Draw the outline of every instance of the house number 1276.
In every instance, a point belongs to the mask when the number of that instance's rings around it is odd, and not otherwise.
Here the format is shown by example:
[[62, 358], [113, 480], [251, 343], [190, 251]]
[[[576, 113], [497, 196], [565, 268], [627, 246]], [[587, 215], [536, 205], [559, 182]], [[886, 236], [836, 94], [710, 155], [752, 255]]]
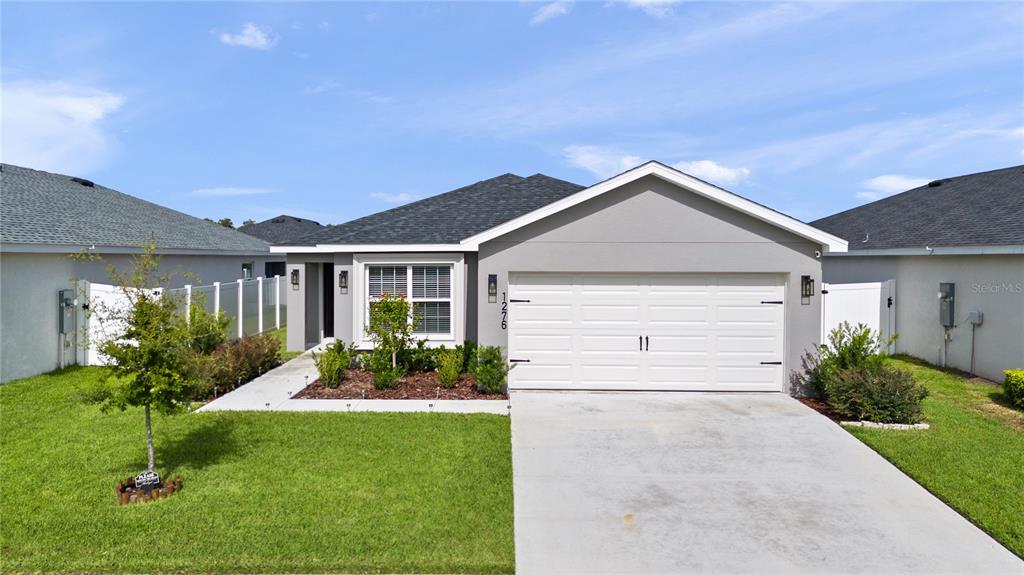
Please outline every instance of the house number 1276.
[[501, 313], [501, 321], [500, 323], [502, 331], [507, 329], [507, 303], [506, 292], [502, 292]]

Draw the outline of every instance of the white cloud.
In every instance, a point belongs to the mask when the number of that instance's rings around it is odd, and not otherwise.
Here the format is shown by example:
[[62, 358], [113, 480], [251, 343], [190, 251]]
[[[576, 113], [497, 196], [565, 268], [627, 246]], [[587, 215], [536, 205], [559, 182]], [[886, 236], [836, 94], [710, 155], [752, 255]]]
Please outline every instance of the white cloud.
[[670, 13], [672, 5], [679, 3], [680, 0], [626, 0], [625, 4], [641, 10], [647, 14], [659, 18], [664, 17]]
[[2, 84], [3, 111], [1, 120], [3, 141], [2, 154], [3, 161], [39, 169], [79, 175], [85, 174], [103, 165], [116, 146], [116, 140], [103, 129], [102, 122], [122, 107], [125, 100], [120, 94], [58, 82], [20, 81]]
[[750, 170], [745, 167], [730, 167], [723, 165], [711, 160], [698, 160], [687, 162], [679, 162], [672, 167], [698, 178], [717, 184], [725, 186], [738, 184], [750, 176]]
[[396, 193], [386, 193], [376, 192], [370, 194], [370, 197], [387, 203], [396, 204], [404, 204], [419, 199], [419, 197], [406, 192]]
[[265, 188], [233, 187], [212, 187], [210, 188], [204, 188], [196, 189], [191, 192], [192, 196], [207, 197], [228, 197], [241, 196], [264, 195], [273, 193], [273, 190]]
[[863, 182], [863, 186], [869, 190], [859, 192], [855, 195], [861, 199], [870, 200], [874, 200], [922, 186], [928, 183], [930, 180], [926, 178], [916, 178], [908, 176], [895, 174], [888, 174], [875, 177]]
[[622, 153], [616, 150], [599, 146], [585, 145], [574, 145], [563, 148], [563, 154], [571, 165], [587, 170], [599, 178], [605, 179], [627, 170], [640, 164], [643, 160], [637, 156]]
[[277, 42], [277, 35], [269, 28], [262, 28], [253, 23], [249, 22], [244, 24], [241, 32], [237, 34], [233, 34], [226, 32], [221, 33], [219, 37], [220, 41], [224, 44], [262, 50], [270, 50]]
[[571, 8], [573, 3], [572, 0], [560, 0], [545, 4], [536, 10], [530, 21], [530, 25], [537, 25], [553, 18], [567, 14]]

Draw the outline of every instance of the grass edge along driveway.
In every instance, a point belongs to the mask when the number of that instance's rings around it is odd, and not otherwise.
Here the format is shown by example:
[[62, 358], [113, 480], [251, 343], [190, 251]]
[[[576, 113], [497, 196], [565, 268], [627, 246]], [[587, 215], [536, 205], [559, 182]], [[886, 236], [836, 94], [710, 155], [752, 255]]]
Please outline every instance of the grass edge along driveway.
[[919, 382], [930, 391], [923, 403], [924, 415], [931, 429], [914, 431], [899, 431], [864, 428], [846, 428], [853, 434], [927, 489], [988, 533], [1017, 555], [1024, 558], [1024, 479], [1024, 412], [1008, 407], [1001, 388], [938, 369], [914, 358], [899, 357], [889, 360], [893, 366], [911, 370]]
[[508, 573], [514, 571], [510, 427], [508, 417], [485, 415], [355, 413], [208, 413], [155, 418], [154, 425], [159, 472], [183, 476], [184, 490], [172, 498], [144, 505], [117, 506], [113, 483], [145, 467], [144, 431], [141, 410], [107, 413], [80, 402], [75, 389], [102, 376], [102, 368], [74, 368], [0, 385], [0, 517], [0, 571], [95, 572], [449, 572]]

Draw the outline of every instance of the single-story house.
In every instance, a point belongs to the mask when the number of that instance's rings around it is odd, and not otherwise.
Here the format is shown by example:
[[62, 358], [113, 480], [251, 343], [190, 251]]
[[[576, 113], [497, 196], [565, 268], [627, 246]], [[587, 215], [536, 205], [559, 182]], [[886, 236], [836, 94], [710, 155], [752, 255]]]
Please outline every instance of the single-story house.
[[406, 294], [420, 319], [415, 333], [433, 345], [455, 346], [467, 339], [503, 347], [514, 365], [508, 385], [515, 389], [786, 390], [786, 372], [798, 366], [801, 353], [820, 339], [821, 308], [815, 284], [821, 281], [821, 255], [847, 250], [845, 240], [660, 163], [649, 162], [587, 188], [540, 174], [525, 177], [507, 174], [343, 224], [329, 226], [287, 246], [272, 246], [271, 251], [287, 254], [289, 349], [302, 350], [328, 336], [350, 341], [363, 348], [371, 347], [364, 331], [370, 300], [385, 292]]
[[[288, 244], [305, 235], [315, 232], [323, 227], [319, 222], [283, 214], [261, 222], [243, 225], [238, 227], [239, 231], [263, 240], [271, 244]], [[266, 262], [263, 277], [272, 277], [285, 274], [285, 264], [284, 259]]]
[[[268, 260], [284, 259], [270, 254], [268, 242], [210, 222], [136, 198], [81, 178], [4, 164], [0, 166], [0, 382], [30, 376], [74, 362], [80, 351], [75, 329], [61, 336], [60, 317], [69, 310], [58, 300], [61, 293], [74, 299], [77, 294], [73, 279], [109, 284], [108, 264], [126, 270], [132, 254], [139, 253], [140, 247], [155, 238], [161, 259], [161, 272], [176, 272], [172, 286], [231, 281], [259, 274]], [[70, 254], [90, 254], [100, 259], [88, 260], [70, 258]]]
[[973, 372], [991, 380], [1002, 382], [1004, 369], [1024, 368], [1024, 165], [937, 180], [920, 187], [812, 222], [816, 226], [848, 241], [848, 251], [825, 254], [823, 270], [826, 283], [851, 283], [895, 280], [897, 350], [939, 364]]

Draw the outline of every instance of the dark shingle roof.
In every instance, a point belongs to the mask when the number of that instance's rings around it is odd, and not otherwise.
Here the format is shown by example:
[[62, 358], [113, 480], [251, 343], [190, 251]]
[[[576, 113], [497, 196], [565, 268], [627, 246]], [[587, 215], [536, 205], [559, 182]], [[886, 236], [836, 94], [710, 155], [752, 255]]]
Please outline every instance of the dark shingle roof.
[[445, 193], [338, 225], [329, 226], [299, 239], [293, 245], [340, 244], [453, 244], [582, 190], [582, 186], [540, 174], [523, 178], [513, 174], [505, 174]]
[[849, 250], [935, 247], [1024, 245], [1024, 165], [1008, 168], [944, 179], [812, 222], [811, 225], [846, 239], [849, 243]]
[[237, 230], [273, 244], [278, 243], [287, 243], [324, 227], [317, 222], [288, 215], [281, 215], [262, 222], [240, 226]]
[[268, 244], [262, 240], [216, 224], [77, 178], [5, 164], [0, 167], [0, 244], [18, 244], [136, 248], [154, 238], [159, 249], [222, 251], [234, 253], [265, 253], [269, 251]]

